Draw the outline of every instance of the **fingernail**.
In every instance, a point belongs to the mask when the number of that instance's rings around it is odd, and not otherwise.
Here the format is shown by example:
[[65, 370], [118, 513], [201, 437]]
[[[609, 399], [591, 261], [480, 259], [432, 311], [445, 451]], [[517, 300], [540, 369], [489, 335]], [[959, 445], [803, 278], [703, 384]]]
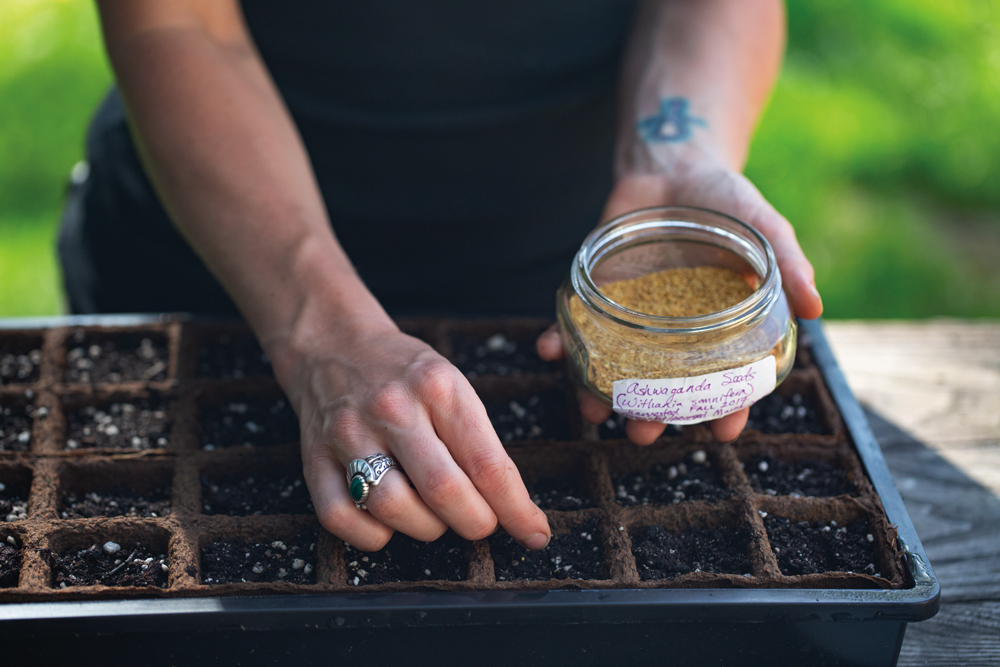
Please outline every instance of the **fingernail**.
[[548, 544], [551, 537], [542, 532], [538, 532], [533, 534], [523, 542], [523, 546], [530, 550], [540, 550], [545, 548]]

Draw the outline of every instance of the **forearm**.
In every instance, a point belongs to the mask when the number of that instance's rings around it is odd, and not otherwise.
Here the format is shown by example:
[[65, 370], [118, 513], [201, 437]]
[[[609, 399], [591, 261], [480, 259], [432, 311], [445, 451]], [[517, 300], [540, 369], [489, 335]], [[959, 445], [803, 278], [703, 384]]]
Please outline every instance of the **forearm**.
[[290, 375], [298, 337], [308, 338], [329, 323], [345, 329], [368, 320], [390, 326], [384, 312], [363, 285], [335, 239], [302, 142], [278, 94], [247, 36], [211, 31], [211, 27], [180, 15], [172, 22], [159, 17], [148, 29], [132, 16], [124, 27], [117, 6], [112, 10], [102, 7], [109, 52], [129, 113], [131, 126], [148, 172], [172, 220], [225, 287], [273, 357], [280, 377]]
[[[616, 158], [616, 173], [619, 178], [626, 175], [665, 172], [693, 159], [709, 158], [739, 172], [742, 168], [754, 127], [779, 71], [784, 45], [784, 12], [781, 0], [648, 0], [640, 5], [626, 55], [620, 110], [620, 128]], [[664, 100], [674, 101], [667, 114], [662, 114]]]

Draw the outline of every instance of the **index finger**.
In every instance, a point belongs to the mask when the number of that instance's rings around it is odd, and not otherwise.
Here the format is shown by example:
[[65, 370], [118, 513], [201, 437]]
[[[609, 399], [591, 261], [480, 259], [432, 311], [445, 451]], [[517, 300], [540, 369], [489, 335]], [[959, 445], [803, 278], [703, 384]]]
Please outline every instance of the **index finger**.
[[466, 474], [495, 513], [500, 524], [512, 537], [527, 548], [535, 550], [543, 548], [548, 544], [551, 534], [546, 516], [531, 500], [522, 479], [513, 462], [505, 451], [490, 422], [484, 406], [467, 380], [460, 374], [456, 374], [458, 379], [453, 401], [445, 402], [437, 401], [429, 406], [432, 422], [439, 438], [445, 443], [455, 461]]

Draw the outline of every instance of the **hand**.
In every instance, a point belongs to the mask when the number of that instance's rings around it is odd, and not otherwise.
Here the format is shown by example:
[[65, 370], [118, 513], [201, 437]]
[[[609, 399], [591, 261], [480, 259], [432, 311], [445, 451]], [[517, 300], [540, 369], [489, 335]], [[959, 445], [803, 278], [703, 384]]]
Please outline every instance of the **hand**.
[[[752, 225], [766, 237], [774, 249], [786, 293], [796, 314], [806, 319], [814, 319], [822, 314], [822, 302], [815, 285], [813, 267], [803, 254], [790, 223], [772, 207], [745, 176], [717, 162], [705, 160], [692, 167], [674, 170], [669, 176], [662, 174], [644, 174], [623, 177], [614, 189], [605, 207], [603, 220], [608, 220], [631, 211], [654, 206], [685, 205], [712, 209], [729, 214]], [[746, 425], [749, 409], [745, 409], [709, 423], [713, 436], [722, 443], [734, 440]], [[628, 438], [638, 445], [650, 445], [662, 434], [665, 424], [630, 419], [626, 427]], [[566, 356], [557, 325], [540, 335], [537, 344], [538, 353], [543, 359], [554, 360]], [[611, 410], [588, 392], [580, 392], [580, 406], [582, 415], [591, 422], [600, 423], [610, 418]]]
[[[483, 539], [494, 531], [498, 521], [516, 540], [531, 550], [545, 547], [551, 534], [545, 514], [531, 501], [519, 473], [502, 446], [475, 391], [459, 371], [424, 342], [401, 333], [390, 321], [357, 334], [337, 333], [337, 340], [315, 340], [283, 380], [300, 418], [304, 475], [322, 526], [359, 549], [369, 551], [382, 549], [395, 529], [423, 542], [435, 540], [450, 527], [467, 540]], [[392, 455], [406, 473], [391, 468], [366, 501], [369, 512], [357, 509], [348, 491], [345, 472], [350, 461], [376, 453]]]

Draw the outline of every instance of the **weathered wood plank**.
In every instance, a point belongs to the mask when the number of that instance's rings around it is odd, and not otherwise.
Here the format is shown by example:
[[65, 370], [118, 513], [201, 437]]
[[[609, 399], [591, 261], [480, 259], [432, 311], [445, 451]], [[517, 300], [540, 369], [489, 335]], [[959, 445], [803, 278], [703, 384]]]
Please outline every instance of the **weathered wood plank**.
[[917, 624], [910, 624], [907, 629], [898, 665], [902, 667], [911, 667], [928, 665], [943, 666], [984, 666], [996, 667], [1000, 662], [1000, 602], [955, 603], [942, 606], [941, 611], [933, 619]]

